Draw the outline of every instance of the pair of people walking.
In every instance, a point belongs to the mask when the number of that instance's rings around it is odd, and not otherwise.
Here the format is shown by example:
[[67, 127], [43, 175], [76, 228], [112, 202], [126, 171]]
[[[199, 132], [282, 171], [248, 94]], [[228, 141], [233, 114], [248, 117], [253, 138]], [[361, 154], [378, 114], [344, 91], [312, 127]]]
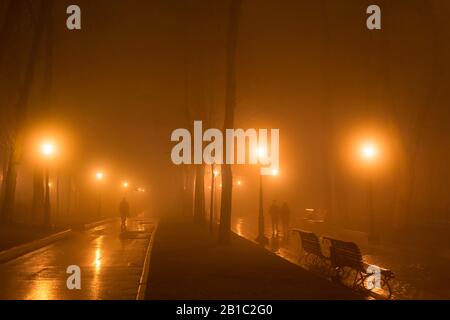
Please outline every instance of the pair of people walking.
[[280, 207], [275, 199], [270, 207], [269, 212], [272, 222], [272, 236], [278, 236], [280, 231], [279, 226], [279, 222], [281, 221], [283, 233], [286, 238], [289, 233], [290, 214], [290, 210], [286, 202], [284, 202], [281, 207]]

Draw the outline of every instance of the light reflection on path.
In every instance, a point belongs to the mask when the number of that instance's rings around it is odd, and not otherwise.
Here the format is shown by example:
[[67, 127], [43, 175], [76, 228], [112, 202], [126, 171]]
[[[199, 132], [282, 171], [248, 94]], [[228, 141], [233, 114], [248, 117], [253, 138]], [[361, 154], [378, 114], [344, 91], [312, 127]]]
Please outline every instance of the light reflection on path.
[[[395, 275], [393, 282], [393, 299], [450, 299], [450, 290], [448, 290], [448, 283], [450, 283], [450, 276], [448, 273], [450, 266], [450, 253], [448, 256], [444, 253], [422, 248], [395, 245], [383, 246], [368, 246], [365, 244], [356, 242], [361, 248], [366, 262], [392, 269]], [[292, 234], [285, 238], [282, 232], [279, 237], [271, 237], [271, 226], [270, 221], [266, 216], [265, 223], [265, 234], [269, 239], [268, 249], [287, 260], [297, 264], [300, 251], [300, 241], [298, 236]], [[232, 228], [235, 233], [248, 239], [253, 241], [257, 235], [257, 213], [253, 216], [234, 215], [232, 221]], [[300, 228], [299, 224], [293, 221], [291, 228]], [[351, 239], [341, 239], [344, 240], [355, 241]]]
[[[150, 234], [153, 229], [153, 224], [141, 224], [135, 221], [130, 221], [129, 229], [140, 231], [139, 237], [125, 238], [120, 238], [120, 221], [115, 221], [84, 232], [78, 232], [72, 237], [62, 240], [24, 256], [0, 265], [0, 282], [2, 286], [0, 293], [0, 299], [36, 299], [40, 300], [55, 299], [135, 299]], [[67, 290], [66, 281], [69, 275], [65, 271], [69, 265], [79, 265], [81, 270], [81, 290]]]

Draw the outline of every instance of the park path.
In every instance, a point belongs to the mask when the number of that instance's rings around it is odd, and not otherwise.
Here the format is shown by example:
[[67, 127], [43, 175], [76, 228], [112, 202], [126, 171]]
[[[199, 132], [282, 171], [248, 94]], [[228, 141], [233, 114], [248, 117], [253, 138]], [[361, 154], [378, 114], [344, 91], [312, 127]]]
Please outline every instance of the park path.
[[[150, 235], [154, 228], [154, 223], [148, 220], [132, 219], [129, 224], [130, 235], [126, 238], [120, 238], [120, 223], [118, 219], [90, 230], [77, 232], [72, 236], [0, 265], [0, 281], [2, 288], [0, 292], [0, 299], [36, 299], [40, 300], [67, 299], [135, 299], [136, 297]], [[68, 290], [66, 283], [69, 274], [66, 274], [66, 270], [69, 265], [78, 265], [81, 270], [81, 290]]]
[[207, 228], [195, 225], [190, 221], [171, 221], [167, 220], [160, 222], [153, 244], [149, 278], [147, 290], [147, 299], [223, 299], [227, 300], [254, 299], [261, 300], [274, 299], [278, 300], [305, 299], [363, 299], [363, 297], [342, 286], [337, 285], [321, 278], [285, 260], [248, 240], [232, 233], [230, 245], [218, 245], [215, 236], [211, 237]]

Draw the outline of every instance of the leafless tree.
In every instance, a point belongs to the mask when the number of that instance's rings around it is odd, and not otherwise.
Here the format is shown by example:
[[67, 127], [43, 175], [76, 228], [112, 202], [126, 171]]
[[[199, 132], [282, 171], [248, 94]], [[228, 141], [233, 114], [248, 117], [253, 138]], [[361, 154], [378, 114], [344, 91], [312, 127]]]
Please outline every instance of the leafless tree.
[[[225, 133], [226, 128], [233, 128], [234, 124], [234, 117], [236, 105], [236, 62], [237, 48], [239, 24], [242, 0], [231, 0], [230, 6], [228, 28], [226, 51], [226, 90], [225, 113], [223, 133]], [[224, 244], [230, 242], [232, 204], [232, 191], [233, 181], [231, 165], [224, 163], [222, 166], [222, 187], [221, 208], [219, 234], [219, 242]], [[226, 155], [225, 145], [223, 155]]]

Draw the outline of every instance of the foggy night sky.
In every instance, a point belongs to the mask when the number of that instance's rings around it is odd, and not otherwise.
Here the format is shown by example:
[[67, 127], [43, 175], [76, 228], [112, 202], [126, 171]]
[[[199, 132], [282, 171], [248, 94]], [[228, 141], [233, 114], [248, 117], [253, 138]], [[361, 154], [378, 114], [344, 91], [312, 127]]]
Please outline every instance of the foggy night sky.
[[[450, 178], [449, 159], [450, 122], [449, 69], [450, 3], [446, 1], [376, 1], [382, 7], [383, 31], [369, 32], [365, 27], [365, 8], [374, 1], [351, 0], [339, 1], [307, 1], [245, 0], [242, 11], [238, 45], [236, 128], [281, 128], [281, 175], [278, 181], [268, 182], [268, 202], [275, 198], [289, 201], [293, 212], [308, 207], [324, 207], [327, 196], [329, 146], [337, 154], [339, 173], [336, 179], [340, 195], [336, 210], [351, 216], [364, 208], [364, 191], [362, 179], [340, 154], [348, 138], [363, 128], [381, 132], [388, 137], [386, 167], [377, 180], [377, 208], [387, 216], [392, 209], [398, 172], [404, 164], [401, 160], [402, 145], [396, 135], [400, 131], [412, 139], [418, 111], [423, 105], [429, 105], [417, 160], [414, 202], [418, 213], [425, 212], [430, 205], [437, 210], [449, 210], [448, 190]], [[213, 108], [214, 127], [221, 128], [224, 104], [225, 48], [228, 1], [181, 1], [171, 0], [149, 1], [86, 1], [76, 1], [82, 10], [82, 30], [72, 32], [65, 28], [65, 11], [68, 1], [55, 1], [55, 25], [54, 70], [51, 107], [53, 116], [72, 129], [83, 165], [107, 164], [120, 175], [144, 182], [153, 193], [152, 198], [170, 199], [174, 196], [172, 187], [177, 176], [170, 159], [170, 134], [174, 129], [193, 125], [185, 116], [186, 106], [192, 109]], [[252, 209], [256, 214], [256, 172], [252, 169], [235, 167], [234, 174], [247, 180], [248, 196], [255, 199]], [[235, 201], [245, 200], [242, 195], [235, 195]], [[242, 209], [248, 204], [237, 205]]]

